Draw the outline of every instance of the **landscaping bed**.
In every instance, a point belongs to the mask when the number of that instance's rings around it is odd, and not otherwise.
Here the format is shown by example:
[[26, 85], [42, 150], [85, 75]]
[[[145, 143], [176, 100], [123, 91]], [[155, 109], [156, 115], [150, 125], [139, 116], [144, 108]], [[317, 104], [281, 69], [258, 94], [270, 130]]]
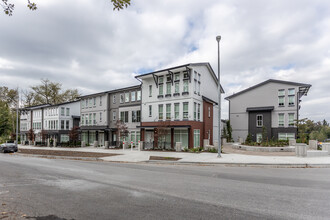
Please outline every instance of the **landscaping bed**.
[[160, 160], [173, 161], [177, 161], [183, 158], [168, 157], [153, 156], [151, 156], [150, 155], [149, 160]]
[[50, 156], [58, 156], [77, 157], [91, 157], [95, 158], [113, 156], [119, 155], [121, 154], [105, 153], [100, 153], [88, 152], [70, 151], [51, 150], [30, 149], [19, 149], [18, 153], [27, 154], [39, 155]]

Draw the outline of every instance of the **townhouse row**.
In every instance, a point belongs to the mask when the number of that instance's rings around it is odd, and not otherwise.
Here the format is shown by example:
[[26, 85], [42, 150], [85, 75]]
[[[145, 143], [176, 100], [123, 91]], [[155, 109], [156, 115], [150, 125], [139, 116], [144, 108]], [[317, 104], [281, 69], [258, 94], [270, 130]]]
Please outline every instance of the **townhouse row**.
[[[127, 141], [137, 145], [138, 141], [144, 141], [145, 148], [174, 148], [176, 142], [181, 142], [183, 147], [198, 147], [203, 146], [203, 139], [208, 139], [211, 145], [218, 137], [217, 117], [216, 113], [218, 106], [217, 99], [218, 79], [209, 63], [192, 63], [178, 66], [149, 73], [136, 76], [140, 84], [135, 86], [92, 94], [80, 97], [79, 101], [54, 105], [44, 105], [25, 108], [21, 115], [21, 140], [27, 140], [29, 131], [32, 127], [36, 140], [41, 140], [43, 131], [50, 137], [60, 142], [67, 141], [69, 130], [78, 125], [82, 140], [91, 145], [96, 141], [103, 146], [107, 140], [111, 146], [118, 146], [119, 141]], [[128, 136], [120, 138], [118, 131], [118, 119], [127, 126]], [[224, 93], [222, 86], [220, 91]]]
[[[21, 140], [27, 140], [29, 131], [31, 127], [36, 135], [35, 140], [42, 140], [42, 129], [48, 138], [53, 138], [60, 142], [69, 141], [69, 130], [75, 126], [79, 127], [80, 139], [91, 146], [96, 140], [102, 147], [107, 140], [110, 146], [118, 146], [120, 142], [127, 141], [136, 145], [139, 141], [143, 141], [145, 148], [162, 148], [173, 149], [177, 142], [181, 142], [183, 147], [203, 147], [203, 140], [207, 139], [212, 146], [218, 138], [219, 130], [217, 126], [218, 92], [218, 82], [217, 77], [209, 63], [191, 63], [136, 76], [139, 85], [82, 96], [79, 101], [63, 103], [56, 105], [43, 105], [26, 108], [21, 112]], [[249, 133], [254, 141], [261, 141], [262, 135], [266, 130], [267, 139], [290, 139], [297, 138], [298, 130], [296, 124], [299, 118], [299, 111], [301, 104], [301, 98], [307, 94], [312, 85], [271, 79], [226, 97], [229, 102], [229, 120], [232, 127], [232, 136], [234, 141], [244, 140]], [[118, 130], [118, 120], [127, 125], [128, 135], [120, 137]], [[220, 86], [221, 92], [224, 93], [224, 89]], [[223, 120], [220, 126], [224, 126]]]

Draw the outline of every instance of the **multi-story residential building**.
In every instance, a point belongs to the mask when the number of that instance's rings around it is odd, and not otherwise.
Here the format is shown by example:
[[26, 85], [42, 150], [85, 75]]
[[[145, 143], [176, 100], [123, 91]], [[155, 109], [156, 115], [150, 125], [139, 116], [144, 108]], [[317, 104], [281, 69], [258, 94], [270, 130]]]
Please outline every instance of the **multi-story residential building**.
[[135, 146], [140, 139], [140, 129], [136, 127], [140, 126], [141, 116], [141, 84], [136, 86], [128, 87], [126, 88], [109, 91], [110, 95], [110, 121], [109, 125], [111, 133], [109, 141], [112, 146], [117, 146], [118, 137], [117, 128], [116, 124], [119, 119], [127, 126], [129, 132], [128, 136], [124, 138], [120, 138], [121, 141], [126, 140], [124, 141], [132, 142]]
[[131, 141], [131, 135], [133, 138], [132, 142], [136, 142], [136, 138], [139, 134], [136, 126], [140, 124], [136, 115], [140, 114], [141, 92], [140, 85], [124, 88], [83, 96], [81, 98], [81, 130], [82, 140], [91, 145], [97, 140], [99, 145], [103, 146], [105, 141], [109, 141], [111, 146], [116, 146], [118, 141], [116, 124], [117, 120], [121, 120], [128, 126], [129, 136], [125, 139]]
[[299, 118], [299, 113], [301, 98], [307, 94], [311, 85], [307, 84], [270, 79], [261, 83], [227, 97], [226, 98], [229, 102], [229, 118], [232, 128], [232, 135], [234, 140], [238, 141], [239, 137], [245, 139], [249, 133], [252, 137], [253, 141], [261, 141], [263, 130], [269, 140], [272, 138], [283, 140], [296, 138], [297, 132], [296, 122]]
[[[145, 142], [145, 147], [148, 148], [162, 146], [166, 148], [174, 148], [176, 142], [181, 142], [183, 147], [188, 147], [190, 148], [203, 146], [203, 139], [209, 139], [211, 145], [217, 139], [218, 131], [214, 118], [217, 107], [218, 94], [217, 96], [218, 82], [217, 78], [209, 63], [192, 63], [136, 76], [136, 78], [142, 81], [141, 122], [141, 140]], [[222, 86], [220, 91], [224, 93]]]
[[48, 106], [43, 108], [43, 126], [42, 128], [46, 133], [49, 138], [56, 139], [59, 143], [64, 142], [69, 142], [69, 131], [74, 127], [79, 127], [80, 115], [80, 101], [74, 101], [72, 102], [68, 102], [55, 105]]
[[109, 130], [109, 125], [108, 121], [109, 113], [108, 115], [109, 109], [109, 92], [102, 92], [100, 93], [92, 94], [80, 97], [81, 100], [80, 105], [80, 110], [81, 118], [80, 122], [81, 136], [81, 140], [86, 142], [88, 144], [93, 144], [96, 139], [99, 143], [99, 145], [104, 145], [104, 140], [108, 140]]
[[56, 139], [58, 143], [70, 141], [68, 136], [69, 130], [75, 126], [79, 126], [80, 112], [80, 104], [78, 100], [73, 102], [68, 102], [55, 105], [48, 105], [50, 104], [27, 107], [21, 111], [21, 120], [20, 118], [21, 126], [21, 140], [27, 140], [28, 133], [31, 127], [34, 133], [36, 141], [41, 141], [42, 137], [41, 131], [49, 138]]
[[43, 107], [51, 106], [48, 104], [43, 104], [45, 105], [40, 105], [28, 107], [27, 108], [21, 109], [20, 120], [20, 129], [21, 141], [28, 141], [28, 134], [30, 129], [32, 128], [34, 133], [36, 134], [35, 139], [39, 141], [40, 139], [40, 132], [42, 129], [42, 121], [43, 121], [42, 117]]

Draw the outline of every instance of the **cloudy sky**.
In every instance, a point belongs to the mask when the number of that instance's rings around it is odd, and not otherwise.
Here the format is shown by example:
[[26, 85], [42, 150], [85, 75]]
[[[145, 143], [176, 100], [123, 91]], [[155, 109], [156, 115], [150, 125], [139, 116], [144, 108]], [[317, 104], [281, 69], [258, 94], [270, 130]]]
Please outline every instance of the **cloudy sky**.
[[[83, 95], [138, 84], [133, 75], [149, 72], [167, 67], [194, 62], [209, 62], [217, 72], [217, 48], [216, 35], [221, 35], [221, 80], [227, 96], [270, 78], [313, 84], [308, 96], [303, 98], [300, 117], [307, 117], [316, 121], [325, 119], [330, 120], [330, 1], [306, 0], [239, 0], [202, 0], [132, 0], [132, 6], [122, 11], [113, 11], [110, 0], [34, 0], [38, 7], [37, 11], [29, 11], [24, 0], [11, 0], [15, 5], [14, 15], [10, 17], [1, 12], [0, 17], [0, 78], [1, 86], [26, 88], [39, 83], [41, 78], [45, 78], [62, 83], [63, 88], [77, 88]], [[223, 118], [228, 118], [228, 101], [223, 101]]]

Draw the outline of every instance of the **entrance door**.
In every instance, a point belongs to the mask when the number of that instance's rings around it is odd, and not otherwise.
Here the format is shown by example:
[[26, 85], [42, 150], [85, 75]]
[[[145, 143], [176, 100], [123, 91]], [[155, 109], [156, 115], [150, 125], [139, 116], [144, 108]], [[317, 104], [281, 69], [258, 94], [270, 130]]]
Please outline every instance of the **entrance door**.
[[154, 132], [153, 130], [151, 131], [145, 131], [145, 143], [144, 145], [145, 149], [151, 149], [153, 148], [154, 136]]

